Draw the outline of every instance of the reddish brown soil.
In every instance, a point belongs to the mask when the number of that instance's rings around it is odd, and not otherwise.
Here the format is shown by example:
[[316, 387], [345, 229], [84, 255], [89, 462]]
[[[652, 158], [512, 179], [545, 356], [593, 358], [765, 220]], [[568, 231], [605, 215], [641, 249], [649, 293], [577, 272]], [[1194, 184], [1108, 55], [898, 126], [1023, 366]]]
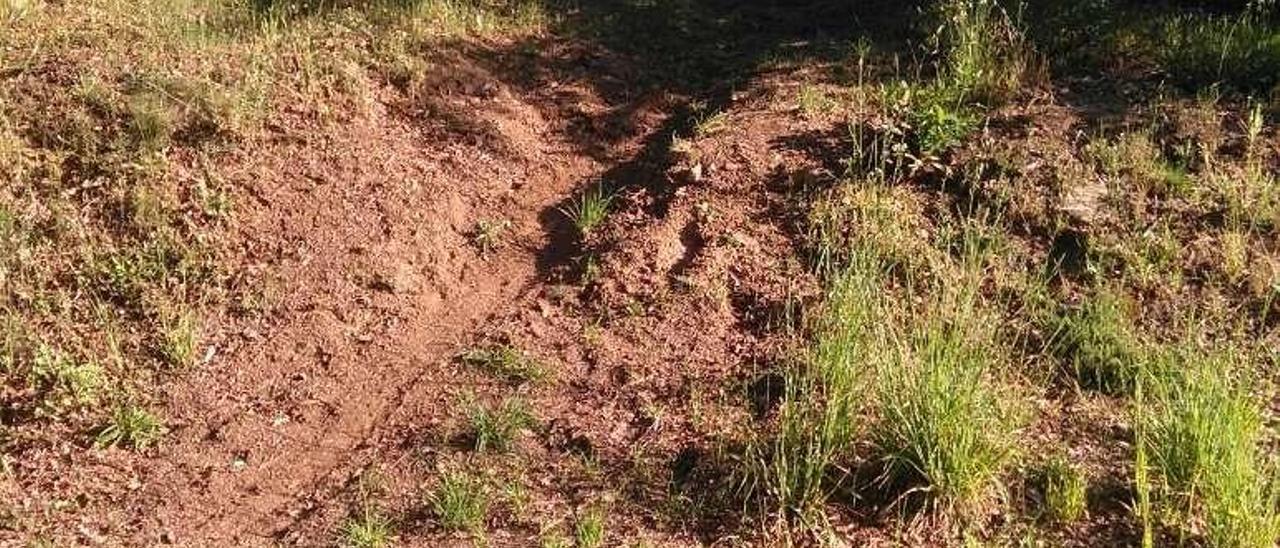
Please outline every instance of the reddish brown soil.
[[[771, 333], [786, 320], [785, 310], [814, 291], [796, 260], [794, 206], [785, 196], [794, 184], [831, 176], [819, 122], [807, 131], [794, 113], [769, 109], [768, 91], [734, 96], [732, 129], [694, 160], [667, 157], [668, 136], [659, 132], [679, 98], [578, 81], [581, 71], [555, 68], [516, 77], [484, 47], [440, 58], [448, 72], [404, 89], [375, 82], [373, 100], [336, 119], [299, 107], [267, 121], [268, 133], [256, 145], [218, 158], [217, 169], [237, 191], [237, 215], [226, 254], [242, 304], [206, 319], [203, 363], [161, 387], [169, 434], [160, 446], [136, 456], [121, 450], [89, 451], [74, 447], [25, 457], [19, 504], [62, 526], [46, 532], [62, 540], [112, 545], [257, 546], [272, 544], [329, 545], [356, 503], [356, 481], [369, 469], [383, 478], [378, 504], [397, 519], [398, 539], [408, 546], [471, 542], [436, 530], [423, 499], [441, 469], [467, 467], [522, 486], [532, 493], [532, 510], [495, 512], [490, 544], [531, 545], [548, 524], [565, 527], [587, 505], [608, 508], [611, 539], [650, 537], [663, 544], [689, 544], [729, 524], [688, 530], [690, 506], [668, 492], [672, 467], [695, 466], [700, 455], [744, 422], [741, 390], [783, 353], [784, 343]], [[455, 447], [464, 394], [490, 400], [517, 391], [529, 401], [541, 425], [508, 458], [472, 454]], [[553, 373], [550, 382], [511, 390], [452, 359], [469, 344], [506, 340], [539, 358]], [[618, 196], [608, 228], [580, 242], [562, 210], [580, 191], [601, 183]], [[545, 67], [573, 67], [584, 59], [606, 73], [626, 74], [626, 65], [572, 44], [543, 44]], [[478, 220], [510, 221], [502, 246], [485, 254], [470, 240]], [[75, 493], [74, 513], [51, 509], [41, 500]], [[602, 266], [598, 279], [581, 284], [582, 266], [589, 254]], [[810, 143], [778, 139], [796, 133], [815, 135]]]
[[[695, 139], [689, 151], [670, 151], [671, 128], [682, 128], [681, 97], [629, 88], [627, 63], [568, 40], [538, 43], [533, 67], [502, 59], [508, 45], [462, 46], [440, 54], [428, 81], [399, 85], [371, 81], [371, 101], [338, 118], [299, 107], [269, 120], [267, 136], [216, 161], [237, 197], [237, 215], [225, 254], [241, 304], [206, 318], [204, 361], [160, 389], [169, 433], [159, 447], [138, 454], [65, 445], [23, 455], [20, 485], [0, 484], [59, 541], [97, 544], [207, 546], [334, 545], [341, 522], [360, 506], [362, 478], [380, 477], [376, 504], [395, 520], [398, 546], [471, 545], [472, 538], [440, 530], [424, 500], [444, 470], [468, 469], [490, 479], [494, 498], [486, 542], [498, 546], [532, 546], [548, 529], [566, 532], [587, 507], [607, 510], [608, 545], [639, 538], [664, 546], [758, 541], [711, 498], [718, 455], [777, 395], [767, 375], [793, 348], [787, 329], [819, 290], [803, 265], [803, 194], [835, 181], [850, 145], [844, 118], [802, 115], [793, 107], [799, 74], [764, 75], [717, 106], [728, 112], [723, 131]], [[1061, 150], [1083, 123], [1062, 106], [1042, 106], [998, 116], [986, 140], [1007, 139], [1047, 153], [1015, 162], [1045, 184], [1018, 194], [1009, 215], [1031, 260], [1044, 260], [1053, 236], [1044, 227], [1073, 189], [1056, 188], [1054, 179], [1080, 161]], [[1048, 446], [1068, 439], [1093, 477], [1123, 478], [1118, 403], [1053, 396], [1037, 400], [1043, 414], [1028, 434]], [[467, 397], [492, 402], [514, 394], [526, 399], [539, 422], [510, 455], [476, 454], [459, 441]], [[513, 387], [457, 362], [458, 351], [492, 341], [508, 342], [538, 358], [552, 372], [549, 381]], [[934, 543], [928, 523], [890, 531], [875, 508], [832, 518], [857, 544]], [[612, 217], [600, 232], [580, 240], [562, 209], [597, 183], [615, 194]], [[1118, 523], [1126, 509], [1107, 507], [1085, 525], [1084, 543], [1128, 535]], [[502, 246], [486, 254], [471, 239], [479, 220], [510, 221]], [[504, 484], [529, 494], [524, 508], [502, 500]], [[1063, 544], [1082, 535], [1050, 531]], [[595, 277], [586, 276], [589, 261], [600, 266]]]
[[[46, 474], [24, 477], [23, 506], [38, 508], [51, 493], [83, 492], [79, 540], [145, 545], [165, 541], [189, 546], [262, 545], [289, 538], [295, 525], [326, 505], [367, 461], [360, 454], [408, 400], [425, 396], [439, 400], [411, 415], [414, 422], [437, 422], [449, 414], [448, 392], [460, 382], [444, 367], [468, 332], [540, 283], [538, 266], [551, 240], [538, 219], [601, 167], [564, 140], [562, 121], [545, 119], [539, 110], [492, 83], [477, 82], [479, 71], [433, 91], [434, 106], [447, 106], [485, 123], [482, 129], [452, 127], [417, 114], [425, 108], [396, 90], [375, 84], [376, 96], [366, 112], [324, 122], [301, 110], [270, 121], [264, 142], [219, 159], [219, 170], [240, 192], [230, 270], [241, 274], [244, 293], [267, 303], [264, 310], [213, 318], [204, 338], [209, 350], [201, 367], [164, 387], [169, 436], [159, 450], [139, 458], [73, 449], [23, 460]], [[480, 219], [509, 220], [505, 246], [483, 257], [469, 239]]]
[[[281, 297], [270, 318], [247, 325], [231, 322], [221, 334], [214, 361], [173, 389], [171, 410], [183, 425], [160, 457], [148, 465], [146, 484], [130, 505], [147, 518], [141, 530], [196, 544], [256, 544], [291, 539], [297, 526], [325, 507], [367, 461], [360, 451], [378, 442], [376, 436], [418, 399], [427, 397], [429, 404], [415, 407], [410, 420], [426, 425], [447, 418], [451, 405], [448, 396], [459, 380], [444, 367], [462, 339], [490, 314], [502, 309], [538, 283], [537, 259], [549, 241], [537, 218], [599, 167], [576, 153], [558, 134], [560, 124], [503, 90], [469, 86], [481, 95], [448, 96], [440, 99], [486, 123], [489, 134], [470, 142], [391, 112], [398, 97], [381, 97], [370, 113], [327, 128], [308, 128], [288, 119], [269, 154], [230, 159], [259, 203], [244, 222], [244, 261], [273, 275]], [[468, 236], [480, 219], [509, 219], [508, 244], [491, 256], [480, 256]], [[299, 142], [289, 139], [291, 132], [322, 138]], [[489, 146], [485, 139], [501, 139], [502, 146]]]

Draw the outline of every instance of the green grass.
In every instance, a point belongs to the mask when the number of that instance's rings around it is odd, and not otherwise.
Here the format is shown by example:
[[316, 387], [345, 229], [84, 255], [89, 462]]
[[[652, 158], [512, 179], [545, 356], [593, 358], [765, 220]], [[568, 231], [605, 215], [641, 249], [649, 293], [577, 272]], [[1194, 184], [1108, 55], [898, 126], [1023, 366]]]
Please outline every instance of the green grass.
[[[860, 125], [851, 125], [851, 137], [856, 147], [848, 164], [850, 181], [818, 197], [810, 206], [808, 237], [815, 270], [826, 286], [823, 303], [807, 324], [812, 339], [803, 358], [784, 372], [783, 396], [768, 430], [750, 441], [738, 483], [746, 495], [768, 501], [767, 514], [821, 537], [826, 524], [825, 508], [832, 494], [856, 484], [848, 475], [853, 463], [878, 456], [885, 465], [880, 484], [902, 495], [924, 494], [931, 507], [946, 517], [967, 517], [990, 507], [1000, 490], [1000, 477], [1016, 453], [1016, 406], [1003, 400], [1019, 396], [1006, 379], [1004, 357], [1009, 351], [990, 333], [991, 311], [977, 307], [977, 294], [985, 278], [980, 272], [997, 251], [971, 230], [957, 231], [958, 244], [941, 237], [934, 247], [922, 237], [923, 226], [913, 224], [909, 194], [894, 188], [894, 183], [958, 144], [980, 124], [981, 110], [973, 106], [971, 91], [950, 81], [941, 80], [927, 86], [881, 86], [882, 116], [898, 123], [897, 129], [873, 131], [869, 137]], [[949, 258], [952, 250], [962, 251], [961, 265]], [[906, 277], [908, 288], [892, 289]], [[930, 305], [910, 305], [921, 298]]]
[[1218, 239], [1220, 258], [1219, 267], [1229, 282], [1236, 283], [1243, 279], [1249, 272], [1249, 259], [1248, 236], [1240, 231], [1233, 230], [1222, 233]]
[[1159, 5], [1127, 5], [1113, 2], [1067, 2], [1033, 1], [1027, 22], [1033, 27], [1038, 43], [1064, 72], [1103, 71], [1136, 62], [1159, 69], [1162, 79], [1193, 91], [1216, 87], [1263, 95], [1275, 88], [1280, 61], [1280, 31], [1274, 16], [1268, 17], [1267, 10], [1275, 11], [1275, 4], [1269, 0], [1251, 2], [1258, 8], [1244, 10], [1246, 2], [1182, 2]]
[[1198, 14], [1177, 14], [1166, 17], [1156, 25], [1153, 40], [1159, 61], [1177, 82], [1192, 87], [1205, 87], [1216, 84], [1224, 84], [1245, 90], [1267, 92], [1280, 83], [1280, 28], [1265, 18], [1247, 14], [1232, 16], [1206, 16]]
[[507, 232], [510, 228], [510, 222], [504, 219], [480, 219], [476, 224], [471, 237], [472, 244], [483, 254], [489, 254], [501, 247]]
[[945, 88], [935, 87], [925, 87], [913, 95], [908, 120], [916, 138], [918, 150], [927, 155], [938, 155], [959, 144], [977, 129], [982, 117], [965, 103], [961, 97], [954, 95]]
[[1034, 68], [1034, 62], [1018, 24], [1002, 5], [992, 0], [943, 0], [933, 5], [941, 22], [934, 40], [942, 48], [943, 70], [940, 79], [944, 86], [958, 90], [961, 99], [994, 106], [1005, 101], [1021, 88]]
[[1133, 511], [1141, 526], [1141, 536], [1140, 547], [1145, 548], [1153, 548], [1155, 535], [1153, 504], [1152, 500], [1153, 486], [1150, 456], [1148, 446], [1146, 400], [1143, 384], [1140, 380], [1136, 383], [1132, 407], [1134, 411], [1134, 461], [1133, 484], [1134, 492]]
[[392, 545], [395, 526], [393, 520], [380, 510], [376, 498], [384, 492], [383, 477], [376, 467], [368, 467], [361, 471], [356, 483], [357, 493], [357, 510], [349, 515], [342, 523], [339, 529], [339, 545], [348, 548], [380, 548]]
[[886, 480], [919, 487], [936, 511], [963, 518], [978, 514], [993, 500], [1001, 472], [1014, 456], [1016, 423], [1009, 409], [1017, 394], [1001, 393], [997, 379], [1002, 351], [992, 340], [989, 326], [970, 296], [960, 296], [957, 302], [943, 303], [918, 321], [888, 351], [887, 361], [878, 372], [877, 395], [879, 419], [872, 433], [887, 465]]
[[751, 441], [738, 481], [748, 498], [760, 497], [771, 505], [773, 517], [811, 529], [822, 526], [821, 511], [828, 498], [841, 484], [841, 474], [833, 473], [850, 455], [848, 451], [861, 430], [867, 376], [865, 358], [875, 351], [879, 331], [876, 324], [882, 320], [881, 282], [883, 265], [868, 253], [857, 253], [832, 277], [823, 307], [815, 320], [814, 337], [808, 352], [793, 366], [783, 371], [783, 391], [774, 428]]
[[529, 508], [531, 501], [531, 496], [529, 490], [517, 480], [513, 480], [504, 483], [502, 487], [502, 497], [509, 509], [511, 513], [516, 519], [520, 519], [525, 515]]
[[605, 516], [604, 512], [596, 507], [592, 507], [578, 517], [574, 525], [574, 531], [575, 547], [580, 548], [598, 548], [604, 545], [606, 539]]
[[516, 347], [506, 344], [496, 344], [488, 346], [475, 348], [466, 351], [459, 355], [459, 359], [465, 364], [479, 368], [512, 383], [538, 382], [544, 380], [548, 375], [545, 367], [536, 359], [528, 355]]
[[[822, 199], [811, 207], [807, 221], [815, 267], [819, 272], [838, 271], [848, 265], [872, 262], [882, 262], [881, 268], [911, 268], [919, 262], [921, 256], [920, 243], [916, 235], [920, 225], [913, 222], [916, 212], [906, 205], [903, 191], [887, 183], [894, 175], [880, 171], [865, 180], [850, 182], [833, 191], [833, 195]], [[880, 152], [869, 152], [868, 156], [880, 159]]]
[[581, 238], [587, 238], [599, 228], [608, 215], [613, 198], [600, 184], [588, 189], [578, 198], [561, 211], [569, 217]]
[[[824, 528], [823, 510], [831, 494], [846, 486], [851, 461], [878, 455], [885, 466], [881, 484], [903, 494], [923, 494], [940, 515], [965, 517], [987, 507], [999, 492], [999, 478], [1016, 453], [1017, 406], [1006, 401], [1020, 396], [1004, 378], [1007, 349], [995, 339], [989, 327], [1000, 318], [978, 305], [978, 289], [986, 278], [981, 272], [995, 251], [975, 230], [957, 231], [958, 243], [942, 237], [936, 243], [947, 250], [957, 246], [964, 256], [960, 264], [926, 243], [917, 261], [932, 264], [918, 274], [894, 269], [895, 246], [882, 242], [894, 233], [879, 229], [899, 226], [900, 216], [878, 214], [893, 198], [892, 194], [871, 200], [851, 199], [847, 191], [838, 189], [814, 206], [813, 224], [817, 263], [827, 286], [822, 308], [811, 317], [809, 350], [797, 366], [784, 371], [784, 390], [774, 426], [749, 447], [743, 483], [749, 495], [766, 494], [774, 515], [814, 532]], [[898, 293], [892, 289], [898, 274], [906, 274], [927, 305], [910, 305], [916, 292]], [[878, 188], [872, 183], [849, 183], [849, 189]], [[850, 226], [857, 237], [846, 236], [841, 227]], [[904, 229], [903, 240], [919, 238]]]
[[440, 525], [446, 530], [479, 533], [483, 531], [488, 514], [489, 500], [485, 484], [480, 478], [464, 472], [447, 472], [442, 475], [436, 490], [428, 496], [428, 501]]
[[469, 404], [468, 415], [469, 427], [474, 449], [480, 451], [509, 452], [513, 443], [519, 433], [535, 425], [536, 421], [532, 415], [527, 404], [523, 400], [516, 398], [507, 398], [499, 406], [488, 406], [475, 402]]
[[172, 367], [179, 368], [189, 367], [196, 364], [199, 340], [198, 323], [193, 312], [172, 312], [166, 313], [162, 321], [159, 348], [159, 352], [166, 364]]
[[1117, 234], [1097, 239], [1097, 253], [1090, 260], [1090, 268], [1105, 272], [1111, 265], [1123, 272], [1123, 281], [1138, 291], [1177, 288], [1183, 285], [1185, 279], [1181, 262], [1185, 251], [1178, 235], [1168, 221], [1159, 221], [1139, 234]]
[[1109, 393], [1126, 393], [1132, 390], [1144, 349], [1127, 311], [1124, 300], [1111, 289], [1100, 288], [1077, 307], [1066, 309], [1055, 319], [1052, 349], [1080, 386]]
[[801, 86], [797, 93], [797, 106], [802, 115], [809, 118], [813, 118], [827, 114], [833, 111], [839, 107], [838, 101], [827, 94], [818, 86], [811, 84], [806, 84]]
[[348, 548], [382, 548], [392, 545], [393, 525], [390, 519], [384, 515], [371, 505], [366, 505], [358, 515], [347, 518], [343, 523], [340, 530], [341, 546]]
[[383, 1], [393, 12], [398, 11], [399, 16], [422, 21], [426, 27], [438, 32], [453, 34], [484, 34], [537, 29], [546, 24], [548, 16], [541, 1], [519, 0], [499, 2], [480, 2], [461, 0], [419, 0], [407, 2], [399, 0]]
[[28, 376], [28, 384], [43, 395], [42, 406], [49, 412], [55, 413], [81, 406], [91, 405], [100, 401], [107, 387], [108, 379], [105, 370], [97, 363], [78, 360], [59, 349], [42, 344], [37, 347]]
[[1001, 5], [991, 0], [947, 0], [934, 3], [930, 9], [936, 30], [930, 41], [938, 53], [935, 76], [928, 80], [881, 85], [881, 102], [905, 127], [914, 145], [913, 169], [939, 167], [939, 157], [961, 143], [981, 126], [984, 120], [983, 111], [1006, 102], [1032, 78], [1035, 62], [1017, 24]]
[[[1154, 505], [1172, 517], [1171, 524], [1181, 536], [1201, 531], [1206, 545], [1216, 547], [1272, 547], [1280, 538], [1280, 493], [1277, 489], [1275, 459], [1266, 448], [1262, 406], [1253, 396], [1247, 377], [1251, 369], [1244, 353], [1236, 349], [1206, 352], [1187, 347], [1168, 348], [1144, 368], [1144, 389], [1149, 391], [1138, 416], [1143, 425], [1138, 442], [1156, 480]], [[1200, 521], [1204, 528], [1186, 527]]]
[[1225, 225], [1228, 229], [1274, 234], [1280, 232], [1280, 179], [1259, 160], [1247, 154], [1243, 166], [1217, 166], [1205, 176], [1208, 195], [1223, 209]]
[[1070, 462], [1067, 457], [1057, 456], [1049, 461], [1041, 472], [1042, 485], [1046, 515], [1055, 522], [1064, 523], [1076, 522], [1084, 516], [1087, 509], [1087, 499], [1086, 495], [1087, 483], [1083, 473]]
[[694, 105], [696, 111], [693, 122], [693, 132], [695, 137], [700, 138], [706, 138], [722, 132], [728, 128], [728, 114], [723, 111], [708, 111], [698, 105]]
[[875, 365], [873, 424], [868, 434], [885, 469], [879, 481], [908, 495], [918, 495], [934, 514], [948, 521], [966, 523], [993, 509], [1003, 491], [1002, 476], [1009, 465], [1017, 462], [1023, 393], [1009, 367], [1009, 356], [1017, 355], [1007, 341], [997, 336], [1004, 319], [999, 303], [981, 292], [990, 279], [989, 267], [998, 262], [985, 223], [970, 219], [953, 228], [943, 227], [934, 245], [946, 253], [933, 258], [930, 275], [907, 283], [922, 292], [916, 304], [891, 307], [896, 313], [882, 321], [890, 328], [881, 348], [872, 349], [872, 355], [880, 356]]
[[1189, 197], [1194, 193], [1196, 180], [1188, 166], [1194, 159], [1195, 151], [1183, 150], [1172, 158], [1166, 158], [1152, 134], [1153, 128], [1124, 132], [1113, 138], [1097, 137], [1086, 145], [1084, 151], [1086, 156], [1098, 170], [1108, 177], [1110, 185], [1117, 192], [1129, 192], [1128, 185], [1135, 184], [1143, 191], [1162, 197]]
[[157, 441], [164, 433], [163, 422], [146, 409], [135, 404], [127, 403], [116, 408], [111, 415], [108, 423], [97, 434], [94, 443], [98, 448], [123, 446], [135, 449], [145, 449]]
[[[796, 322], [800, 349], [783, 361], [781, 400], [762, 420], [738, 476], [766, 516], [804, 527], [821, 539], [833, 506], [867, 495], [857, 473], [884, 462], [892, 499], [923, 496], [941, 513], [972, 516], [990, 509], [1019, 455], [1016, 404], [1029, 398], [1011, 383], [1011, 365], [1040, 372], [1052, 358], [1084, 386], [1135, 399], [1135, 507], [1144, 526], [1173, 529], [1191, 545], [1266, 546], [1276, 543], [1276, 493], [1268, 411], [1244, 379], [1255, 366], [1212, 355], [1156, 356], [1134, 325], [1125, 295], [1144, 305], [1143, 325], [1185, 308], [1218, 306], [1266, 329], [1237, 295], [1275, 251], [1267, 245], [1280, 222], [1280, 192], [1273, 173], [1267, 107], [1251, 102], [1240, 131], [1232, 115], [1212, 118], [1227, 140], [1184, 143], [1175, 123], [1098, 139], [1077, 157], [1108, 182], [1107, 216], [1089, 228], [1090, 242], [1132, 242], [1123, 271], [1079, 304], [1013, 325], [1004, 311], [1009, 267], [996, 259], [1038, 260], [1064, 173], [1056, 160], [1070, 161], [1076, 142], [1013, 159], [983, 183], [1026, 183], [1012, 194], [1027, 201], [1007, 225], [998, 224], [984, 263], [992, 278], [957, 275], [950, 224], [986, 195], [951, 196], [953, 178], [992, 136], [998, 141], [1024, 127], [1048, 146], [1060, 130], [1042, 131], [1036, 108], [1057, 107], [1056, 88], [1036, 88], [1037, 59], [1020, 37], [1020, 17], [990, 0], [935, 1], [934, 37], [918, 79], [900, 87], [884, 85], [882, 113], [856, 117], [849, 183], [814, 208], [808, 228], [820, 303]], [[288, 113], [326, 130], [395, 93], [429, 93], [440, 50], [460, 34], [540, 27], [556, 3], [447, 0], [351, 2], [197, 2], [193, 0], [87, 0], [82, 4], [42, 2], [4, 11], [0, 45], [0, 255], [0, 370], [6, 374], [4, 452], [17, 429], [39, 432], [45, 418], [84, 421], [62, 429], [80, 433], [104, 421], [98, 445], [146, 448], [162, 434], [161, 420], [134, 404], [111, 408], [121, 390], [150, 389], [152, 379], [198, 363], [201, 326], [187, 302], [216, 319], [224, 276], [208, 265], [232, 206], [215, 167], [262, 142], [261, 122]], [[1134, 62], [1145, 81], [1246, 88], [1263, 97], [1276, 85], [1274, 24], [1261, 18], [1203, 16], [1168, 18], [1147, 45], [1157, 63]], [[486, 526], [489, 488], [474, 475], [446, 474], [428, 500], [443, 528], [478, 532]], [[465, 417], [476, 451], [504, 452], [534, 423], [527, 406], [511, 398], [495, 406], [469, 406]], [[1083, 519], [1087, 484], [1080, 469], [1059, 459], [1042, 468], [1046, 516], [1062, 524]], [[546, 378], [545, 365], [508, 344], [463, 352], [460, 362], [516, 386]], [[582, 240], [590, 244], [615, 205], [603, 185], [591, 187], [564, 209]], [[697, 2], [619, 2], [712, 37], [740, 16], [688, 17]], [[392, 521], [367, 505], [342, 525], [342, 544], [380, 547], [393, 540]], [[560, 38], [508, 32], [478, 49], [538, 65]], [[727, 135], [741, 113], [709, 110], [695, 107], [689, 139]], [[582, 547], [608, 543], [603, 511], [586, 507], [567, 533]], [[977, 521], [963, 542], [1002, 541], [1023, 516], [1006, 507], [1000, 520]], [[664, 403], [663, 429], [689, 418], [699, 432], [722, 417], [698, 395], [686, 414]], [[802, 116], [824, 116], [841, 106], [823, 86], [801, 86], [795, 100]], [[506, 220], [478, 220], [470, 241], [485, 255], [504, 245]], [[1007, 339], [1043, 336], [1052, 331], [1051, 356], [1023, 356]], [[672, 150], [693, 165], [713, 144], [673, 138]], [[1020, 94], [1037, 97], [1000, 118], [987, 125], [985, 113]], [[564, 15], [574, 25], [608, 3], [586, 2]], [[662, 309], [629, 299], [628, 313], [661, 320]], [[1092, 282], [1065, 274], [1055, 281], [1069, 295]], [[813, 45], [788, 35], [777, 60]], [[716, 64], [733, 49], [713, 38], [704, 42]], [[583, 255], [583, 283], [595, 278], [595, 256]], [[602, 481], [608, 460], [591, 462], [590, 481]], [[1070, 85], [1089, 103], [1094, 80]], [[859, 84], [871, 41], [859, 42]], [[625, 62], [662, 65], [643, 50]], [[1072, 102], [1064, 110], [1083, 115], [1096, 105]], [[659, 97], [699, 95], [674, 86]], [[1090, 264], [1089, 278], [1114, 273]], [[511, 506], [519, 509], [525, 495], [512, 491]], [[873, 86], [890, 70], [871, 70]], [[724, 251], [751, 252], [746, 242]], [[1233, 109], [1230, 99], [1210, 110]]]

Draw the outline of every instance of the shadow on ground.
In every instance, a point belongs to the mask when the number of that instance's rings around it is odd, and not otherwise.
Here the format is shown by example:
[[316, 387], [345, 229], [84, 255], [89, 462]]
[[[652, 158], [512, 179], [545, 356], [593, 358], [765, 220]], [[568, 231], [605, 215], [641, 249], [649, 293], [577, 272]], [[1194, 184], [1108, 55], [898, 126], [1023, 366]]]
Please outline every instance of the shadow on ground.
[[[769, 71], [796, 65], [829, 66], [852, 58], [857, 44], [880, 51], [901, 51], [917, 32], [914, 26], [920, 12], [917, 2], [881, 0], [857, 3], [831, 0], [788, 2], [757, 0], [690, 0], [563, 2], [551, 0], [545, 8], [556, 22], [551, 32], [483, 53], [481, 59], [493, 73], [559, 119], [571, 120], [570, 137], [581, 151], [613, 167], [591, 180], [581, 181], [575, 194], [543, 212], [539, 219], [552, 242], [539, 253], [539, 272], [548, 278], [570, 264], [577, 253], [576, 233], [563, 212], [597, 184], [611, 194], [643, 189], [650, 201], [648, 214], [662, 218], [679, 184], [666, 175], [673, 162], [669, 151], [673, 136], [689, 136], [698, 119], [722, 111], [753, 77]], [[583, 102], [584, 89], [605, 104]]]

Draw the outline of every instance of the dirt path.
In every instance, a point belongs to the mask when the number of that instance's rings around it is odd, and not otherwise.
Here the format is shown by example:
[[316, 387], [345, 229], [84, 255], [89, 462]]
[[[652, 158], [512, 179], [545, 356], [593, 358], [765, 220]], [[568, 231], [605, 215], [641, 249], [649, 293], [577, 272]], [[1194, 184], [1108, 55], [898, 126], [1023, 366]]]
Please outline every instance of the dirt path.
[[[421, 519], [423, 489], [439, 475], [417, 452], [448, 452], [440, 435], [463, 415], [458, 398], [477, 384], [452, 358], [469, 343], [492, 333], [511, 335], [537, 355], [550, 356], [563, 379], [530, 399], [547, 434], [525, 452], [540, 455], [515, 465], [537, 468], [535, 483], [555, 503], [538, 517], [493, 528], [492, 545], [522, 545], [602, 493], [642, 492], [610, 527], [653, 530], [671, 459], [697, 461], [696, 440], [722, 429], [738, 415], [724, 412], [723, 420], [683, 419], [684, 406], [726, 408], [723, 381], [768, 358], [769, 335], [755, 327], [785, 297], [774, 268], [794, 253], [786, 227], [769, 221], [786, 202], [766, 182], [786, 177], [773, 143], [747, 125], [734, 138], [753, 135], [752, 145], [707, 152], [713, 181], [691, 186], [687, 166], [680, 182], [672, 179], [672, 136], [691, 133], [689, 97], [713, 96], [704, 117], [734, 101], [765, 102], [711, 77], [705, 85], [669, 86], [675, 76], [638, 72], [638, 66], [667, 67], [661, 54], [622, 55], [586, 41], [549, 36], [513, 44], [470, 44], [435, 52], [429, 80], [399, 87], [371, 81], [368, 101], [336, 114], [298, 105], [267, 121], [268, 139], [216, 160], [227, 185], [239, 189], [228, 269], [239, 276], [240, 307], [205, 326], [206, 361], [175, 379], [162, 396], [170, 431], [156, 453], [109, 462], [115, 487], [128, 483], [129, 494], [108, 490], [93, 502], [96, 535], [137, 545], [224, 546], [333, 545], [337, 528], [353, 508], [353, 484], [367, 467], [392, 468], [413, 459], [390, 513], [405, 520], [401, 545], [437, 545], [439, 528]], [[559, 208], [596, 183], [619, 195], [615, 226], [596, 250], [604, 274], [594, 287], [557, 287], [559, 273], [584, 251]], [[483, 254], [471, 238], [480, 221], [510, 223], [499, 250]], [[700, 59], [709, 66], [735, 66], [709, 48]], [[661, 533], [689, 543], [700, 533], [675, 529]]]
[[[143, 517], [143, 538], [192, 545], [260, 545], [289, 538], [289, 530], [345, 486], [363, 464], [355, 457], [385, 416], [399, 405], [407, 390], [437, 389], [452, 382], [444, 368], [467, 334], [537, 282], [539, 257], [550, 241], [540, 220], [599, 167], [573, 150], [557, 123], [544, 120], [537, 110], [503, 90], [481, 90], [482, 95], [449, 98], [487, 122], [488, 137], [502, 138], [506, 147], [446, 134], [387, 105], [402, 99], [386, 89], [366, 114], [325, 129], [280, 125], [272, 148], [227, 162], [238, 167], [237, 181], [256, 201], [241, 218], [244, 268], [264, 274], [265, 313], [226, 321], [214, 338], [210, 361], [172, 389], [170, 408], [175, 429], [161, 456], [146, 464], [140, 496], [133, 499], [130, 514]], [[481, 219], [511, 222], [501, 249], [484, 256], [469, 239]], [[315, 141], [295, 140], [298, 135], [324, 136]], [[449, 410], [437, 408], [423, 412], [442, 416]], [[441, 416], [423, 416], [423, 422], [440, 421]]]

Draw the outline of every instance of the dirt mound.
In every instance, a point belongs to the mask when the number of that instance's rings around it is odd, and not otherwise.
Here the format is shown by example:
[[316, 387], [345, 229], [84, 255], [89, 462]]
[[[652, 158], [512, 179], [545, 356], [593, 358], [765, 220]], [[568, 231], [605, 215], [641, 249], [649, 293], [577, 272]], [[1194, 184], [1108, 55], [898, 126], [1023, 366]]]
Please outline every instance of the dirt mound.
[[[87, 540], [128, 536], [143, 545], [163, 540], [184, 545], [260, 545], [284, 535], [330, 500], [364, 464], [359, 451], [393, 411], [401, 408], [410, 391], [453, 384], [440, 364], [448, 362], [461, 340], [483, 317], [524, 293], [537, 281], [536, 258], [547, 242], [538, 216], [598, 168], [594, 161], [576, 154], [560, 135], [561, 128], [491, 79], [487, 84], [435, 92], [429, 105], [382, 84], [372, 83], [373, 96], [361, 111], [334, 120], [300, 108], [270, 121], [260, 146], [218, 157], [218, 170], [237, 191], [238, 212], [229, 271], [247, 273], [239, 283], [245, 298], [225, 317], [210, 319], [203, 363], [197, 370], [165, 388], [171, 440], [151, 458], [133, 459], [111, 450], [102, 455], [50, 455], [49, 461], [65, 460], [74, 474], [55, 481], [51, 476], [24, 477], [29, 500], [70, 485], [98, 485], [103, 489], [79, 504], [99, 508], [105, 523], [83, 523], [79, 535]], [[503, 226], [502, 244], [490, 253], [474, 244], [475, 229], [482, 219]], [[446, 110], [466, 113], [475, 125], [462, 127], [439, 115]], [[428, 422], [449, 411], [447, 401], [413, 416]], [[427, 124], [414, 111], [432, 113]], [[50, 462], [49, 474], [64, 469]]]

